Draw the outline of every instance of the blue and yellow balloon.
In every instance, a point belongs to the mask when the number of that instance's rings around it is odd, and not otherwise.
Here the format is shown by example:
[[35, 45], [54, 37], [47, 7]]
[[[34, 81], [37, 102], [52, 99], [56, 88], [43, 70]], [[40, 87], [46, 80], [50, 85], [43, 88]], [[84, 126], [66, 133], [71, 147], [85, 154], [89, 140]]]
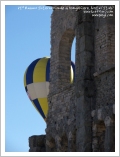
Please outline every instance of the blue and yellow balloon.
[[[35, 60], [30, 64], [26, 70], [25, 74], [24, 75], [24, 86], [29, 98], [36, 109], [40, 114], [45, 121], [46, 121], [48, 110], [48, 102], [47, 97], [49, 93], [49, 89], [50, 71], [50, 58], [48, 57], [43, 57], [45, 58], [40, 58]], [[72, 61], [71, 63], [71, 73], [70, 82], [72, 83], [74, 79], [75, 67], [74, 63]]]

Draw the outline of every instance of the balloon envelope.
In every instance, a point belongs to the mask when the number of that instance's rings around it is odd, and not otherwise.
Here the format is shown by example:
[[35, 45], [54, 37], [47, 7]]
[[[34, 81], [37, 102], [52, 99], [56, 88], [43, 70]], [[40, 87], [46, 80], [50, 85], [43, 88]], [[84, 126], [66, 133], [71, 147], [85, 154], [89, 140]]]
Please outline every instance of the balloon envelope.
[[[24, 83], [25, 89], [29, 98], [34, 106], [43, 118], [45, 121], [47, 116], [48, 110], [48, 102], [47, 97], [49, 93], [49, 89], [50, 71], [50, 58], [48, 57], [43, 57], [45, 58], [41, 58], [37, 59], [30, 64], [26, 70], [26, 71], [24, 75]], [[73, 62], [71, 62], [71, 71], [70, 82], [72, 83], [74, 79], [75, 70], [75, 66]]]

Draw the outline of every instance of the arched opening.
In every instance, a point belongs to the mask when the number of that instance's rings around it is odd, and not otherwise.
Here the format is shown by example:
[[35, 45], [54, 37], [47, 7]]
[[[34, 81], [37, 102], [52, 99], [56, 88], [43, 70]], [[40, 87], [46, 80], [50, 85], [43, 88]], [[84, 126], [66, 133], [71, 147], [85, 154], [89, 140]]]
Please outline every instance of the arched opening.
[[67, 29], [63, 35], [62, 36], [59, 46], [59, 65], [58, 69], [59, 77], [61, 84], [60, 82], [61, 87], [65, 86], [69, 84], [70, 84], [71, 80], [71, 51], [73, 40], [75, 36], [75, 34], [74, 30], [70, 29]]
[[72, 43], [71, 52], [71, 61], [73, 61], [75, 63], [76, 50], [76, 38], [75, 36]]
[[74, 67], [73, 71], [74, 73], [73, 78], [74, 76], [73, 82], [75, 82], [75, 69], [76, 55], [76, 36], [75, 36], [72, 43], [71, 52], [71, 60], [73, 64], [73, 69]]

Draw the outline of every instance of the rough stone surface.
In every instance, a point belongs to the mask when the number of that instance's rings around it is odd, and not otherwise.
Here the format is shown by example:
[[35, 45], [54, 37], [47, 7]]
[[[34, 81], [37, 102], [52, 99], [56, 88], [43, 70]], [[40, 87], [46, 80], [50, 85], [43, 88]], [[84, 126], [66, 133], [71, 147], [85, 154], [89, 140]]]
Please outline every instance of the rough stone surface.
[[[113, 9], [113, 16], [109, 16], [105, 18], [101, 17], [92, 16], [91, 12], [86, 14], [84, 9], [79, 9], [80, 5], [77, 9], [70, 9], [69, 10], [70, 6], [60, 6], [67, 9], [58, 9], [54, 7], [53, 12], [51, 16], [51, 58], [50, 71], [51, 69], [50, 78], [50, 92], [48, 96], [48, 102], [49, 108], [47, 120], [46, 137], [46, 141], [45, 143], [47, 152], [114, 152], [115, 150], [115, 17], [114, 15], [115, 9]], [[72, 84], [70, 84], [70, 70], [71, 52], [71, 48], [74, 37], [76, 38], [75, 61], [75, 82]], [[30, 142], [30, 150], [39, 151], [41, 150], [41, 146], [38, 146], [31, 141]], [[98, 6], [92, 6], [93, 8], [97, 8]], [[92, 7], [90, 6], [84, 6], [87, 7]], [[104, 6], [99, 6], [101, 8]]]
[[30, 146], [29, 152], [46, 152], [46, 135], [40, 135], [36, 136], [38, 135], [34, 135], [30, 137], [29, 138], [29, 148]]

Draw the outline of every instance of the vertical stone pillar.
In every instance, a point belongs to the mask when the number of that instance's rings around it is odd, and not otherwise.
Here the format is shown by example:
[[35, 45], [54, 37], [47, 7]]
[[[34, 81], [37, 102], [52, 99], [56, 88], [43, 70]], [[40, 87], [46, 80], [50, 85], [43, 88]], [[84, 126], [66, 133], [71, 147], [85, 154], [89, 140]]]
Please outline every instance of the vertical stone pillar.
[[[54, 9], [52, 14], [51, 23], [51, 50], [50, 71], [50, 82], [48, 100], [48, 104], [49, 108], [47, 118], [46, 139], [46, 150], [47, 152], [52, 151], [68, 151], [67, 145], [68, 139], [64, 141], [65, 140], [61, 140], [63, 135], [67, 132], [68, 128], [68, 126], [73, 126], [75, 125], [74, 120], [75, 122], [74, 114], [75, 102], [71, 100], [74, 96], [74, 90], [71, 85], [70, 82], [71, 57], [71, 49], [73, 40], [75, 35], [75, 31], [76, 13], [73, 9], [69, 9], [69, 6], [63, 6], [63, 8], [67, 7], [68, 9], [69, 10], [64, 9], [63, 10], [59, 9]], [[51, 141], [52, 137], [55, 140]]]
[[108, 126], [107, 128], [106, 126], [105, 137], [105, 152], [114, 152], [115, 150], [115, 127], [113, 126]]
[[94, 87], [92, 74], [94, 66], [94, 56], [93, 37], [94, 33], [93, 28], [93, 20], [91, 14], [84, 14], [81, 10], [78, 14], [78, 25], [76, 31], [76, 46], [77, 44], [76, 51], [76, 83], [75, 87], [76, 97], [76, 126], [77, 130], [76, 135], [76, 140], [77, 152], [91, 152], [92, 148], [91, 140], [92, 132], [91, 125], [92, 127], [91, 120], [91, 109], [93, 98]]
[[104, 150], [105, 148], [105, 152], [114, 152], [115, 150], [115, 123], [114, 119], [108, 116], [105, 118], [106, 131], [105, 129], [105, 141], [104, 148], [105, 146]]

